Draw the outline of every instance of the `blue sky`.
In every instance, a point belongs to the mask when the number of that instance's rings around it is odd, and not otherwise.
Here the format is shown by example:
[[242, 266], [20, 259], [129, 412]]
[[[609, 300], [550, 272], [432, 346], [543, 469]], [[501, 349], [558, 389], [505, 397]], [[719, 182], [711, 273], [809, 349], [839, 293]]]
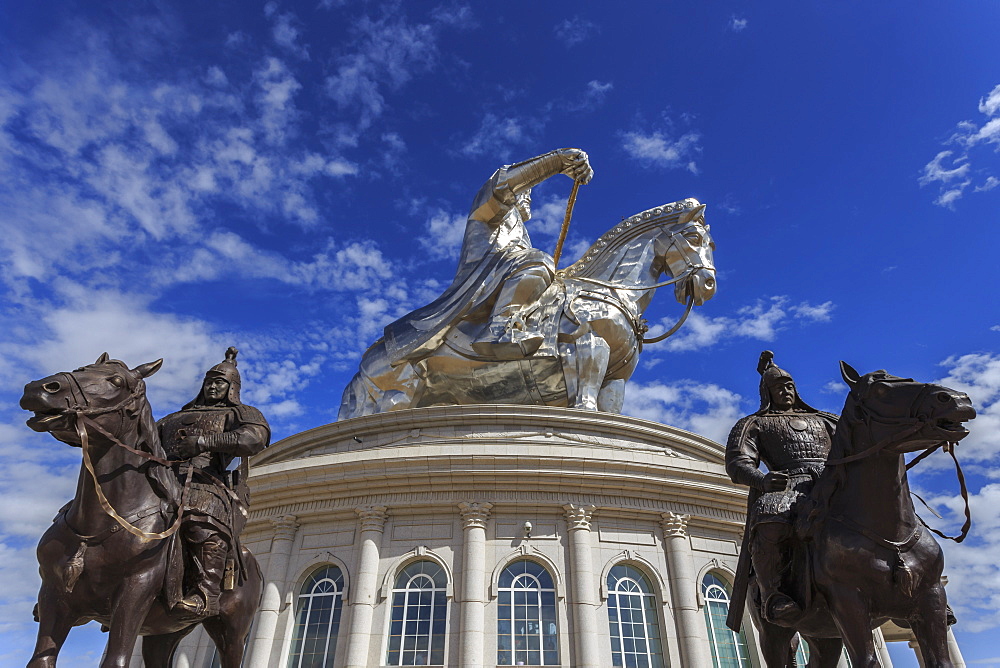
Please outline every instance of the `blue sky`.
[[[579, 193], [564, 264], [624, 216], [690, 196], [703, 201], [718, 248], [719, 290], [674, 339], [647, 349], [628, 390], [625, 411], [723, 439], [735, 420], [756, 408], [756, 356], [766, 347], [794, 374], [807, 401], [836, 412], [844, 400], [836, 362], [951, 384], [969, 391], [981, 413], [960, 451], [973, 491], [974, 533], [964, 546], [945, 546], [958, 636], [970, 665], [1000, 666], [994, 638], [1000, 623], [1000, 436], [1000, 314], [995, 305], [1000, 169], [1000, 81], [995, 32], [1000, 6], [991, 2], [934, 3], [702, 2], [440, 4], [314, 1], [307, 2], [3, 3], [0, 7], [0, 314], [0, 553], [1, 665], [24, 665], [34, 638], [30, 612], [37, 585], [32, 547], [58, 507], [72, 494], [80, 454], [24, 427], [17, 400], [26, 381], [91, 361], [105, 350], [133, 365], [164, 356], [164, 369], [148, 383], [155, 414], [164, 416], [192, 397], [204, 371], [232, 343], [240, 348], [246, 400], [265, 410], [278, 438], [334, 420], [342, 391], [364, 350], [387, 322], [434, 298], [450, 280], [469, 204], [478, 187], [498, 166], [568, 145], [588, 151], [596, 175]], [[537, 247], [552, 251], [571, 183], [561, 176], [536, 188], [530, 232]], [[934, 457], [911, 481], [956, 529], [961, 510], [954, 473]], [[98, 653], [105, 636], [90, 627], [75, 631], [66, 649], [68, 666]], [[680, 308], [665, 291], [646, 312], [651, 323], [672, 323]], [[898, 666], [917, 665], [906, 647], [892, 648]]]

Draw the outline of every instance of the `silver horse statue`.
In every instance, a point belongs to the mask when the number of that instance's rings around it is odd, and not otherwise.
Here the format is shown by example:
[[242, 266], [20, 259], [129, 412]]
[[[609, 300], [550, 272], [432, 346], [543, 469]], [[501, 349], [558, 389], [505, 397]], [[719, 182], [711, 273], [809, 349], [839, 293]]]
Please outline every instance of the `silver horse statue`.
[[546, 405], [620, 413], [626, 382], [636, 367], [646, 328], [642, 315], [658, 287], [672, 285], [676, 300], [687, 307], [684, 316], [666, 335], [674, 333], [693, 306], [703, 304], [715, 295], [714, 243], [704, 217], [705, 206], [692, 198], [647, 210], [624, 220], [599, 238], [577, 263], [556, 272], [539, 296], [517, 306], [515, 315], [509, 318], [515, 334], [529, 333], [534, 343], [521, 354], [509, 355], [509, 349], [483, 347], [484, 333], [497, 325], [498, 302], [505, 294], [500, 286], [476, 308], [466, 310], [460, 319], [440, 326], [421, 355], [399, 359], [388, 349], [386, 336], [379, 339], [364, 353], [359, 370], [344, 391], [339, 420], [395, 410], [440, 405], [496, 403]]

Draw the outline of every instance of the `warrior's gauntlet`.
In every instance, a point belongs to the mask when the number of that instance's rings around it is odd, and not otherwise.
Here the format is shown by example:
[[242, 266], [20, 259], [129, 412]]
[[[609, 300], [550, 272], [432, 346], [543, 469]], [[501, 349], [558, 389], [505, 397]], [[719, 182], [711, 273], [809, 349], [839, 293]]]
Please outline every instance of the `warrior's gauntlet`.
[[519, 193], [532, 187], [557, 174], [563, 173], [573, 177], [573, 172], [579, 167], [575, 158], [582, 156], [586, 161], [586, 154], [579, 149], [565, 148], [556, 150], [504, 168], [503, 173], [495, 188], [495, 192], [503, 199], [511, 199]]

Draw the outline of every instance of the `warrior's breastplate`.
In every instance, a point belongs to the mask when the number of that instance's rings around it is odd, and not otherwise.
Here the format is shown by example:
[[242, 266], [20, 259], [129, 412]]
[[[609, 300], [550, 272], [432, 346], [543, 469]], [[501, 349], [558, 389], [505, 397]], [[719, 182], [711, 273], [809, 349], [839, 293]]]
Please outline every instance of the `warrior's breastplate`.
[[[182, 430], [192, 434], [216, 434], [225, 432], [226, 420], [232, 409], [227, 407], [219, 409], [187, 409], [168, 415], [160, 420], [159, 425], [162, 445], [169, 458], [177, 456], [176, 445], [180, 439], [178, 434]], [[212, 462], [212, 453], [206, 452], [198, 455], [193, 461], [195, 468], [203, 470], [208, 468]]]
[[757, 419], [758, 439], [758, 453], [770, 470], [789, 470], [808, 463], [822, 463], [827, 458], [831, 445], [830, 436], [823, 419], [812, 414], [781, 415], [761, 416]]

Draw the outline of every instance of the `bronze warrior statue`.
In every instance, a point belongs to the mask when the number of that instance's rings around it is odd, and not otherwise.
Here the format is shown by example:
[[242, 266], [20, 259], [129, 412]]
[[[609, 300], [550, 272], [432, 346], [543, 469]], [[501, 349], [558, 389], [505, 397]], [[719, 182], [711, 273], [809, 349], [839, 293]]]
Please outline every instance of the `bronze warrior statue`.
[[236, 361], [237, 350], [231, 346], [226, 352], [224, 361], [212, 367], [206, 374], [199, 395], [179, 411], [162, 418], [157, 424], [165, 451], [171, 459], [192, 459], [194, 469], [186, 515], [181, 528], [181, 536], [190, 552], [194, 566], [194, 589], [174, 606], [198, 617], [217, 614], [224, 575], [234, 567], [231, 562], [227, 567], [227, 559], [238, 559], [240, 554], [238, 537], [246, 521], [246, 481], [241, 479], [240, 471], [229, 471], [228, 467], [236, 457], [246, 458], [261, 451], [269, 444], [270, 429], [266, 420], [258, 409], [242, 403], [240, 399], [241, 380]]
[[[761, 407], [757, 412], [738, 421], [729, 435], [726, 452], [726, 468], [732, 480], [751, 487], [744, 544], [747, 547], [761, 595], [761, 609], [765, 619], [772, 622], [792, 621], [801, 613], [800, 605], [782, 586], [790, 565], [796, 510], [822, 471], [831, 447], [838, 416], [816, 410], [804, 402], [798, 394], [791, 375], [773, 363], [773, 352], [763, 351], [759, 362]], [[735, 589], [734, 605], [742, 609], [751, 564], [745, 548], [741, 553]], [[767, 467], [767, 474], [759, 469], [761, 462]]]

